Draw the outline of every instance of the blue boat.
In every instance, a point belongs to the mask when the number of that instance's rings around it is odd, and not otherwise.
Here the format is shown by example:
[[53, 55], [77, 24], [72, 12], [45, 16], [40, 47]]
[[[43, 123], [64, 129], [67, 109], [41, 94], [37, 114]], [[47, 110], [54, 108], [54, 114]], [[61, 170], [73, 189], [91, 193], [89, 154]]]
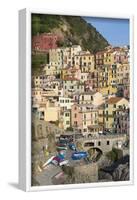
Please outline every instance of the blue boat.
[[74, 160], [78, 160], [83, 159], [88, 157], [88, 153], [83, 151], [84, 152], [76, 152], [72, 153], [71, 159], [72, 158]]
[[70, 143], [69, 146], [70, 149], [76, 151], [76, 145], [74, 143]]

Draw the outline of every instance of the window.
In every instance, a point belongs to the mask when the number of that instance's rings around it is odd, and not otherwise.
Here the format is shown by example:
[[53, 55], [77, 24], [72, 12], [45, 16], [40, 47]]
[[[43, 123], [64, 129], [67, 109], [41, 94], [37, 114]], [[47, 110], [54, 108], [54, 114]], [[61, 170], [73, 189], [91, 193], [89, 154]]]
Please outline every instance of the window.
[[99, 140], [98, 145], [99, 146], [101, 146], [101, 142]]
[[111, 144], [110, 143], [110, 141], [107, 141], [107, 145]]
[[116, 104], [114, 104], [114, 108], [116, 108]]
[[93, 101], [93, 96], [91, 96], [91, 101]]
[[75, 119], [77, 116], [76, 112], [74, 115]]
[[94, 142], [88, 142], [84, 144], [84, 147], [94, 147]]
[[65, 116], [68, 117], [69, 117], [69, 113], [65, 113]]
[[66, 121], [66, 124], [69, 125], [70, 123], [70, 121]]
[[77, 126], [77, 121], [74, 121], [74, 125]]
[[116, 111], [113, 111], [113, 115], [117, 114], [116, 113]]

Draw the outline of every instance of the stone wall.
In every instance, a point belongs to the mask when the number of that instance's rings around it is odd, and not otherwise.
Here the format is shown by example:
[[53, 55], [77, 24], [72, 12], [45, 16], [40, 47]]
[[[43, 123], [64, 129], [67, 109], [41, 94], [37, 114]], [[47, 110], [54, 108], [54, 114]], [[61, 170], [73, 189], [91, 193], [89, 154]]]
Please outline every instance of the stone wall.
[[[89, 182], [97, 182], [98, 180], [98, 165], [96, 163], [92, 163], [92, 164], [77, 166], [74, 168], [75, 172], [75, 174], [79, 176], [82, 175], [86, 177], [88, 178], [86, 179], [91, 181]], [[86, 183], [86, 180], [85, 181]]]

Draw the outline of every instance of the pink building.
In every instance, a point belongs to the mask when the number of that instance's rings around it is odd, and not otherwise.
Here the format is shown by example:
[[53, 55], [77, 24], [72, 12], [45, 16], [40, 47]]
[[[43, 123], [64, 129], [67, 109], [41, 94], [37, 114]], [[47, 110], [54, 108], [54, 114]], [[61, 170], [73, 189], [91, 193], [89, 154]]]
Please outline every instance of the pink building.
[[42, 33], [42, 34], [34, 36], [33, 35], [32, 42], [32, 50], [41, 51], [48, 51], [49, 49], [53, 49], [57, 48], [57, 46], [58, 36], [56, 34], [48, 33]]
[[123, 64], [128, 63], [128, 56], [129, 58], [128, 52], [123, 50], [124, 51], [121, 50], [117, 50], [119, 51], [116, 51], [112, 54], [114, 54], [114, 63], [122, 63]]
[[79, 80], [81, 79], [81, 70], [77, 68], [73, 67], [69, 67], [65, 68], [62, 70], [63, 72], [62, 78], [65, 79], [73, 78]]
[[82, 135], [88, 137], [95, 134], [98, 134], [99, 131], [103, 129], [101, 128], [103, 127], [99, 126], [98, 115], [98, 109], [96, 109], [93, 105], [83, 104], [75, 104], [72, 106], [71, 119], [71, 123], [72, 127], [78, 129], [80, 133], [84, 134]]
[[82, 129], [82, 113], [80, 113], [80, 108], [78, 104], [74, 104], [73, 106], [72, 104], [71, 111], [71, 123], [72, 127], [78, 127], [78, 129]]

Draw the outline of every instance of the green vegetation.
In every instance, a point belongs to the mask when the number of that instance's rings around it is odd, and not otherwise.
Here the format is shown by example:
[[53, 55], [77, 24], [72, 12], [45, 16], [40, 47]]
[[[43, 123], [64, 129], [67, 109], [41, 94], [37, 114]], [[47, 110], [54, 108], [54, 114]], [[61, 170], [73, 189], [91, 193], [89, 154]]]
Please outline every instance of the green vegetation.
[[76, 146], [79, 151], [83, 151], [84, 150], [81, 142], [77, 142], [76, 145]]
[[35, 35], [39, 33], [42, 33], [47, 32], [45, 33], [51, 32], [51, 29], [59, 27], [60, 22], [61, 24], [60, 17], [61, 16], [55, 15], [50, 15], [36, 14], [32, 14], [32, 35]]
[[73, 128], [71, 127], [69, 127], [65, 130], [68, 131], [73, 131]]
[[43, 66], [47, 64], [48, 62], [48, 54], [33, 54], [32, 57], [32, 70], [33, 74], [36, 74], [34, 75], [39, 74], [40, 74], [43, 68]]
[[122, 150], [114, 148], [113, 147], [112, 151], [108, 152], [106, 155], [108, 159], [114, 162], [120, 159], [123, 155]]
[[[36, 35], [42, 33], [44, 33], [53, 32], [58, 34], [59, 32], [63, 39], [57, 43], [60, 46], [67, 46], [79, 44], [82, 48], [84, 50], [89, 50], [93, 53], [94, 53], [105, 48], [105, 47], [109, 45], [107, 41], [92, 25], [87, 23], [82, 17], [74, 16], [69, 16], [52, 15], [36, 14], [32, 14], [32, 35]], [[65, 30], [64, 28], [65, 25]]]

